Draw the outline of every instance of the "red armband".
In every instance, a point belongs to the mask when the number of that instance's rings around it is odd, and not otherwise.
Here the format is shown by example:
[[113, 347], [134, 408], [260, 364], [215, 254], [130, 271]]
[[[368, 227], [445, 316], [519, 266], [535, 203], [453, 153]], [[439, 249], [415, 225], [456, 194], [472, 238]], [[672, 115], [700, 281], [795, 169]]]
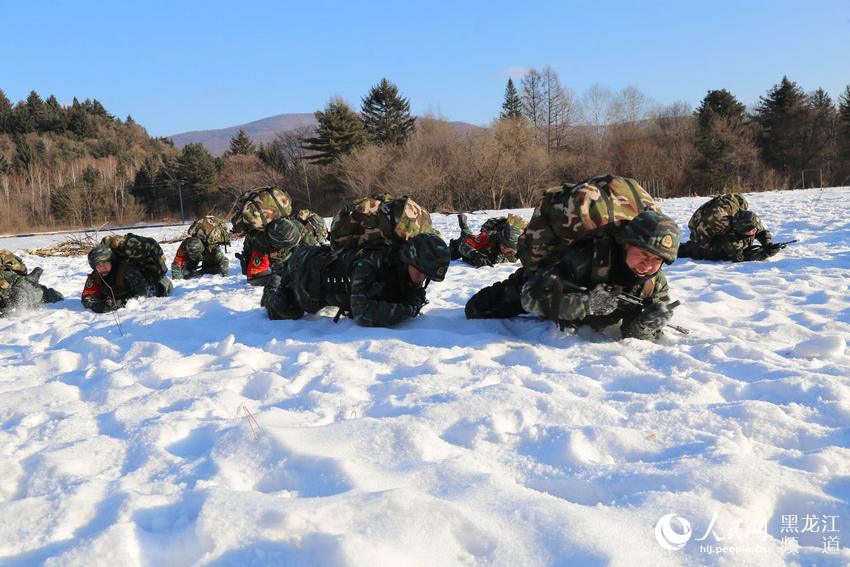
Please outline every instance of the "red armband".
[[182, 268], [186, 265], [185, 251], [182, 243], [178, 249], [175, 257], [173, 262], [181, 267]]
[[469, 237], [463, 242], [473, 247], [477, 251], [488, 248], [489, 244], [489, 237], [487, 232], [482, 232], [477, 235]]
[[103, 294], [100, 286], [99, 279], [95, 273], [91, 273], [87, 278], [81, 297], [84, 298], [89, 297], [102, 298]]
[[267, 273], [270, 269], [270, 259], [265, 255], [259, 252], [253, 252], [249, 260], [247, 268], [247, 276], [250, 278]]

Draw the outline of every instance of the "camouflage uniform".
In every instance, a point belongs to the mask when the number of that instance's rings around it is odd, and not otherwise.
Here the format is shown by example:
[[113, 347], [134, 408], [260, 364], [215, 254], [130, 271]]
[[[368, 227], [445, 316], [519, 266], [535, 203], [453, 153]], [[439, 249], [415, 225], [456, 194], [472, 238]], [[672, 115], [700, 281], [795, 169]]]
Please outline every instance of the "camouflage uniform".
[[450, 260], [448, 246], [436, 236], [422, 234], [404, 243], [383, 243], [357, 250], [333, 250], [328, 247], [300, 247], [293, 254], [282, 275], [276, 277], [266, 286], [262, 301], [271, 319], [299, 319], [305, 312], [314, 313], [327, 306], [339, 307], [338, 315], [347, 314], [359, 324], [366, 326], [391, 326], [417, 315], [426, 303], [424, 287], [414, 286], [408, 274], [408, 266], [412, 264], [434, 281], [443, 281]]
[[[701, 218], [699, 223], [691, 229], [691, 239], [680, 247], [679, 256], [697, 259], [716, 260], [727, 260], [735, 262], [750, 260], [762, 260], [779, 250], [773, 246], [771, 233], [766, 229], [761, 220], [753, 211], [742, 210], [730, 216], [720, 209], [716, 209]], [[742, 233], [755, 228], [756, 232], [752, 237]], [[761, 244], [761, 248], [753, 249], [754, 239]]]
[[[488, 219], [482, 226], [478, 234], [474, 235], [471, 231], [466, 221], [466, 215], [461, 214], [458, 218], [462, 236], [449, 242], [453, 260], [460, 259], [474, 266], [478, 267], [506, 262], [513, 262], [517, 261], [516, 251], [518, 239], [527, 223], [516, 215]], [[502, 246], [510, 249], [510, 253], [506, 254], [502, 252]]]
[[[287, 219], [280, 219], [270, 223], [266, 230], [261, 231], [253, 230], [246, 235], [240, 260], [242, 264], [243, 272], [251, 285], [265, 285], [271, 273], [278, 273], [282, 272], [287, 261], [295, 249], [301, 246], [319, 246], [318, 242], [306, 226], [301, 223]], [[296, 229], [298, 236], [285, 241], [275, 238], [274, 231], [283, 224], [289, 230]]]
[[628, 222], [642, 211], [652, 210], [660, 213], [660, 209], [646, 190], [641, 187], [634, 179], [610, 175], [593, 177], [574, 186], [553, 187], [547, 190], [534, 212], [518, 242], [518, 255], [525, 269], [531, 271], [537, 271], [558, 260], [577, 240], [602, 234]]
[[199, 238], [190, 237], [183, 240], [179, 246], [171, 266], [173, 279], [188, 279], [196, 275], [205, 274], [217, 274], [224, 277], [228, 276], [229, 266], [229, 261], [219, 245], [206, 246]]
[[12, 311], [29, 309], [37, 307], [45, 303], [52, 303], [65, 299], [60, 292], [40, 284], [39, 279], [42, 272], [41, 268], [36, 268], [29, 272], [22, 260], [10, 251], [6, 250], [0, 250], [0, 292], [0, 317]]
[[[93, 270], [88, 276], [81, 295], [81, 301], [84, 307], [99, 313], [112, 311], [124, 307], [128, 298], [152, 296], [162, 297], [170, 294], [173, 288], [172, 282], [165, 274], [167, 270], [161, 249], [154, 239], [129, 234], [104, 237], [100, 244], [89, 252], [88, 261]], [[105, 262], [111, 262], [111, 271], [102, 277], [96, 270], [96, 266]]]
[[318, 245], [323, 245], [328, 243], [328, 229], [324, 219], [317, 214], [307, 209], [303, 209], [298, 211], [295, 219], [304, 225], [315, 239]]
[[[625, 244], [632, 244], [659, 256], [668, 264], [675, 260], [679, 229], [670, 218], [648, 210], [629, 223], [597, 238], [580, 240], [572, 245], [556, 262], [546, 261], [547, 267], [535, 272], [522, 268], [503, 281], [479, 291], [466, 305], [466, 318], [498, 318], [515, 316], [524, 313], [534, 313], [558, 321], [562, 327], [586, 324], [595, 329], [601, 329], [621, 321], [622, 336], [651, 340], [657, 339], [670, 315], [659, 324], [647, 320], [659, 309], [663, 311], [669, 301], [667, 280], [660, 270], [646, 277], [637, 277], [625, 263]], [[644, 305], [636, 305], [616, 299], [621, 292], [640, 298]], [[599, 303], [604, 303], [607, 307], [600, 309]]]

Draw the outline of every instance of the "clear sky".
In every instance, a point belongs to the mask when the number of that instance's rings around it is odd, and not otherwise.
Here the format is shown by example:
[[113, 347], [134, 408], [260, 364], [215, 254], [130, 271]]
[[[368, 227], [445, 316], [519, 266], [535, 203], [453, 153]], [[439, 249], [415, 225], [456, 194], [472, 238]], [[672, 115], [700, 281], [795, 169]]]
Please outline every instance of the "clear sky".
[[498, 114], [507, 76], [520, 77], [526, 68], [552, 65], [564, 85], [578, 94], [597, 83], [614, 90], [633, 85], [661, 104], [683, 101], [695, 106], [710, 88], [727, 88], [749, 106], [786, 74], [808, 92], [822, 86], [835, 100], [850, 81], [850, 0], [768, 1], [551, 1], [340, 1], [260, 2], [242, 1], [67, 1], [0, 0], [0, 87], [15, 102], [33, 90], [68, 103], [72, 97], [99, 99], [110, 112], [122, 117], [130, 114], [153, 135], [167, 135], [189, 130], [226, 127], [276, 114], [320, 110], [331, 96], [338, 95], [359, 106], [360, 97], [384, 76], [399, 85], [415, 113], [434, 112], [448, 119], [486, 124]]

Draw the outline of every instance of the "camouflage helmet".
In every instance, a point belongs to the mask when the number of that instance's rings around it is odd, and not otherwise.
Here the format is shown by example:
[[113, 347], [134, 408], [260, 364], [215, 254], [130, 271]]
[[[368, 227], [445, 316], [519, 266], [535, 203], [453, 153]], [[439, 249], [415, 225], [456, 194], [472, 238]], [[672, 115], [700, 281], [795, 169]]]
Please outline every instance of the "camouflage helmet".
[[749, 210], [740, 210], [733, 216], [732, 223], [733, 230], [737, 233], [742, 234], [748, 232], [757, 227], [759, 221], [757, 215], [753, 212]]
[[187, 258], [194, 262], [202, 261], [205, 246], [201, 239], [196, 237], [189, 237], [186, 241], [184, 246]]
[[429, 279], [436, 281], [443, 281], [451, 258], [451, 254], [448, 246], [440, 237], [429, 233], [420, 233], [402, 244], [400, 252], [401, 261], [418, 269]]
[[680, 239], [680, 230], [676, 223], [668, 216], [651, 210], [647, 210], [637, 215], [616, 235], [617, 242], [621, 244], [631, 244], [648, 251], [660, 257], [666, 264], [671, 264], [676, 260]]
[[507, 247], [513, 251], [517, 250], [519, 238], [522, 232], [522, 227], [507, 221], [497, 234], [497, 239], [500, 245]]
[[300, 241], [302, 236], [301, 230], [298, 223], [289, 219], [278, 219], [268, 224], [266, 229], [269, 240], [272, 245], [282, 249], [295, 247]]
[[113, 263], [114, 259], [112, 249], [104, 244], [101, 244], [91, 249], [88, 254], [88, 261], [92, 269], [96, 269], [96, 265], [108, 262]]

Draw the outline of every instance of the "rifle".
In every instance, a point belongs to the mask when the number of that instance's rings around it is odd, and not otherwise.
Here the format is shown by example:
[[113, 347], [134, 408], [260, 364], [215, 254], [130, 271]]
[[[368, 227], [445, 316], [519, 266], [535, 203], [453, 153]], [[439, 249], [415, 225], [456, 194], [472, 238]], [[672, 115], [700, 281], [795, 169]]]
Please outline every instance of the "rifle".
[[[644, 301], [638, 297], [628, 293], [622, 292], [617, 297], [618, 300], [628, 304], [644, 307], [645, 305]], [[580, 286], [567, 281], [563, 282], [564, 287], [578, 291], [585, 292], [589, 291], [586, 287]], [[689, 335], [691, 330], [674, 324], [668, 323], [665, 326], [669, 327], [684, 335]], [[668, 309], [672, 310], [681, 305], [680, 301], [677, 300], [667, 305]]]
[[[755, 245], [748, 247], [745, 251], [746, 255], [751, 255], [757, 253], [761, 251], [777, 251], [786, 248], [790, 244], [798, 242], [798, 239], [794, 239], [789, 241], [778, 243], [772, 243], [766, 247], [762, 245]], [[765, 258], [755, 258], [758, 259], [767, 259]], [[745, 255], [745, 260], [747, 258]]]

